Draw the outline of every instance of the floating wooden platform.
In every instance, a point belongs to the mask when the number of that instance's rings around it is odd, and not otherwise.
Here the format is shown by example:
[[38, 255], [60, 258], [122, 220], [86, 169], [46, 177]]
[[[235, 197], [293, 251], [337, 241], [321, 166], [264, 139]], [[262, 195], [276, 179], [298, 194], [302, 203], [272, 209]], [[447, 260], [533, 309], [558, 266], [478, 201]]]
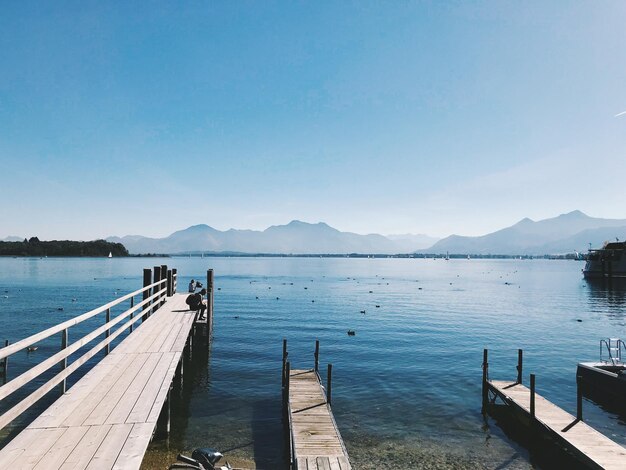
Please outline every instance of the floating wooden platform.
[[188, 337], [193, 326], [195, 313], [189, 311], [185, 301], [187, 294], [173, 294], [164, 304], [72, 387], [0, 451], [0, 469], [139, 469], [146, 449], [155, 431], [160, 413], [169, 414], [168, 395]]
[[[626, 449], [591, 427], [539, 395], [535, 393], [535, 422], [546, 430], [549, 434], [591, 468], [616, 469], [624, 469], [626, 465]], [[531, 422], [530, 399], [530, 389], [516, 382], [491, 380], [487, 382], [489, 390], [493, 392], [508, 405], [513, 407]]]
[[313, 370], [290, 370], [289, 375], [289, 420], [294, 464], [295, 470], [347, 470], [351, 467], [345, 447], [332, 413], [331, 407], [327, 402], [326, 395], [320, 383], [318, 374]]

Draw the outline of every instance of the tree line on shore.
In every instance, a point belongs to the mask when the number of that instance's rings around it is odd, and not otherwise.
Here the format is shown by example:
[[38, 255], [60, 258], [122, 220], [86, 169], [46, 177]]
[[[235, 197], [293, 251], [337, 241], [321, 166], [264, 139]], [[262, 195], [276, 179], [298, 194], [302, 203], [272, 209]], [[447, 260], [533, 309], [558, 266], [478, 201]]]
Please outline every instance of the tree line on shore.
[[29, 239], [25, 239], [21, 242], [0, 242], [0, 256], [60, 256], [83, 257], [106, 257], [111, 253], [113, 257], [122, 257], [129, 256], [128, 250], [120, 243], [112, 243], [104, 240], [84, 241], [55, 240], [49, 241], [40, 241], [36, 236]]

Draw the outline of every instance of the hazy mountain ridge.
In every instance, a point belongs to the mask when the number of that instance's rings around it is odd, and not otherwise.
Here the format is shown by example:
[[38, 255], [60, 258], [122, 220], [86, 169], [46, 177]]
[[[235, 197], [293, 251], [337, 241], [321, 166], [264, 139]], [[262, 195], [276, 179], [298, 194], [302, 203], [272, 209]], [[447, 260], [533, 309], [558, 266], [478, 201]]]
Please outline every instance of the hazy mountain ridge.
[[419, 250], [420, 253], [446, 253], [465, 254], [536, 255], [578, 252], [586, 252], [590, 243], [595, 247], [600, 247], [605, 240], [614, 240], [617, 236], [621, 239], [626, 238], [626, 219], [604, 219], [590, 217], [578, 210], [552, 218], [536, 221], [526, 218], [511, 226], [482, 236], [472, 237], [452, 235], [439, 241], [427, 249]]
[[217, 230], [205, 224], [197, 225], [175, 232], [169, 236], [161, 239], [135, 236], [110, 237], [106, 240], [123, 243], [131, 253], [179, 253], [203, 251], [208, 252], [267, 253], [292, 254], [329, 254], [368, 253], [391, 254], [411, 252], [426, 245], [404, 239], [397, 242], [378, 234], [361, 235], [349, 232], [342, 232], [322, 222], [314, 224], [294, 220], [288, 224], [271, 226], [263, 231], [230, 229], [225, 231]]
[[345, 254], [352, 253], [375, 254], [424, 253], [437, 253], [491, 255], [537, 255], [579, 252], [586, 252], [590, 242], [593, 247], [600, 247], [605, 240], [626, 239], [626, 219], [606, 219], [589, 217], [578, 210], [555, 217], [536, 221], [526, 218], [511, 226], [485, 235], [474, 237], [455, 235], [439, 240], [423, 235], [390, 235], [386, 237], [378, 234], [361, 235], [349, 232], [342, 232], [322, 222], [313, 224], [295, 220], [285, 225], [273, 225], [262, 231], [232, 229], [221, 231], [204, 224], [195, 225], [160, 239], [137, 236], [109, 237], [107, 241], [123, 243], [131, 254], [152, 253], [168, 253], [211, 252], [293, 254]]

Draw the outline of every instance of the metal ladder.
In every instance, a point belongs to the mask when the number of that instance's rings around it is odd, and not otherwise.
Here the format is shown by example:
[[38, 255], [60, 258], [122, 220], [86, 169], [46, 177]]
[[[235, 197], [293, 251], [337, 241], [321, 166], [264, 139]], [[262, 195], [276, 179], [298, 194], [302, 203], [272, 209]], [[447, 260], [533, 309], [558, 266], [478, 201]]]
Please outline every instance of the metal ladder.
[[[622, 363], [621, 353], [621, 349], [624, 348], [626, 349], [626, 345], [621, 339], [617, 338], [609, 338], [600, 340], [600, 358], [601, 362], [610, 362], [613, 366]], [[604, 360], [603, 353], [606, 350], [607, 355], [608, 353], [608, 358]]]

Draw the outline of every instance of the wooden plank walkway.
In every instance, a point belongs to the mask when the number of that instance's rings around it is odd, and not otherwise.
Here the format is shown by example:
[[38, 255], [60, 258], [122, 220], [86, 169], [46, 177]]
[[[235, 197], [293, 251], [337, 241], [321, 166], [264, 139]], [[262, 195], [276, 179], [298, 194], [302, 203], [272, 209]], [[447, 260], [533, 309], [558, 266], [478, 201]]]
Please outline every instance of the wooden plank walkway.
[[187, 294], [173, 294], [164, 304], [72, 387], [0, 451], [0, 469], [139, 469], [145, 452], [155, 430], [159, 416], [167, 397], [196, 314], [189, 311], [185, 301]]
[[326, 400], [326, 396], [314, 370], [291, 370], [289, 376], [289, 388], [290, 422], [294, 453], [294, 458], [297, 470], [347, 470], [351, 468], [346, 450], [329, 405]]
[[[542, 425], [567, 448], [575, 453], [591, 467], [607, 469], [626, 469], [626, 449], [591, 427], [582, 421], [577, 421], [575, 417], [539, 395], [535, 393], [535, 418]], [[488, 382], [489, 388], [508, 404], [512, 405], [530, 417], [530, 389], [521, 384], [508, 381], [498, 381], [492, 380]]]

